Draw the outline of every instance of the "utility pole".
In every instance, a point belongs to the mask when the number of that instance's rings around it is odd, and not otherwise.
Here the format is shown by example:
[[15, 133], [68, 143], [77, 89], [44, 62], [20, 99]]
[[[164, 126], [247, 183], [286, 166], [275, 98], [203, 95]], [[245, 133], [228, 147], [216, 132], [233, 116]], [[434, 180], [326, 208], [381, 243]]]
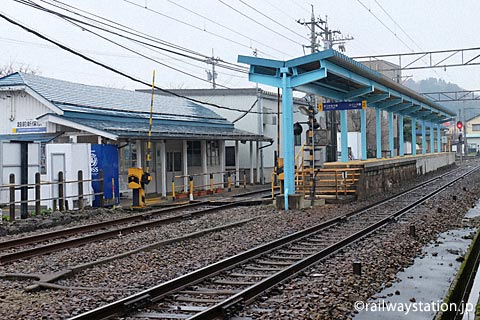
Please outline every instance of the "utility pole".
[[[314, 12], [314, 7], [312, 4], [312, 9], [310, 21], [301, 20], [297, 20], [298, 23], [307, 27], [310, 31], [310, 45], [303, 47], [306, 48], [310, 48], [312, 53], [318, 52], [320, 45], [318, 38], [319, 36], [323, 42], [323, 50], [331, 49], [334, 45], [338, 45], [338, 49], [343, 52], [345, 51], [345, 42], [354, 38], [350, 36], [342, 37], [340, 30], [331, 30], [328, 25], [328, 17], [325, 17], [325, 20], [321, 19], [320, 17], [316, 18]], [[332, 110], [327, 118], [326, 116], [327, 128], [330, 128], [330, 143], [327, 147], [327, 161], [333, 162], [337, 160], [337, 137], [336, 112]]]
[[213, 65], [212, 66], [212, 70], [205, 70], [207, 74], [207, 79], [208, 81], [212, 81], [212, 88], [215, 89], [216, 89], [216, 79], [218, 75], [215, 70], [215, 66], [217, 65], [220, 60], [220, 58], [219, 57], [215, 58], [213, 48], [212, 50], [212, 57], [209, 58], [205, 60], [205, 63]]

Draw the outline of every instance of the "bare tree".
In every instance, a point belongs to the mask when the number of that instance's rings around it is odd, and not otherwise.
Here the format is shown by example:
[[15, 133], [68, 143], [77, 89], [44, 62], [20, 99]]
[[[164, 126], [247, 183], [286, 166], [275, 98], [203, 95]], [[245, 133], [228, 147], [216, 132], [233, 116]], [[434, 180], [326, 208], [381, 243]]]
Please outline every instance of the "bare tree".
[[29, 65], [26, 65], [14, 66], [14, 63], [10, 62], [10, 63], [0, 67], [0, 77], [4, 77], [5, 76], [16, 72], [20, 72], [32, 74], [39, 74], [38, 70], [33, 68]]

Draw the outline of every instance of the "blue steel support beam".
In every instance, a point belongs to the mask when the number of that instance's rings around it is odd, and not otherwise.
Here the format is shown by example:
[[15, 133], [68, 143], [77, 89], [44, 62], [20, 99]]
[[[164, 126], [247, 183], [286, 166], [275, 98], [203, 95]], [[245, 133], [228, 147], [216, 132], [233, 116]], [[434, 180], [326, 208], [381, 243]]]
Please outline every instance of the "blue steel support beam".
[[404, 111], [401, 113], [405, 115], [409, 116], [407, 115], [412, 115], [413, 118], [413, 114], [418, 111], [422, 109], [422, 107], [420, 106], [416, 106], [418, 107], [413, 107], [410, 109], [406, 111]]
[[361, 156], [361, 160], [367, 160], [367, 140], [366, 133], [367, 129], [366, 122], [366, 109], [362, 109], [360, 110], [361, 130], [361, 149], [362, 147]]
[[430, 153], [435, 153], [434, 146], [435, 145], [434, 142], [434, 123], [432, 122], [430, 122]]
[[347, 110], [341, 110], [340, 113], [341, 136], [341, 162], [348, 162], [348, 123]]
[[376, 94], [376, 95], [369, 97], [366, 98], [368, 104], [379, 102], [388, 99], [390, 96], [390, 94]]
[[436, 125], [437, 129], [437, 152], [442, 152], [441, 147], [441, 128], [439, 124]]
[[411, 120], [412, 124], [411, 122], [412, 140], [412, 155], [415, 156], [416, 154], [416, 118], [412, 117]]
[[298, 74], [296, 68], [294, 68], [294, 75], [290, 77], [290, 83], [291, 87], [298, 87], [298, 86], [317, 81], [318, 80], [325, 78], [327, 75], [325, 68], [322, 68], [312, 71], [306, 73]]
[[366, 87], [350, 91], [345, 94], [345, 99], [347, 100], [351, 99], [368, 94], [374, 91], [374, 86], [368, 86]]
[[380, 159], [381, 157], [382, 159], [382, 152], [381, 133], [381, 109], [376, 109], [376, 158]]
[[390, 157], [393, 157], [394, 155], [394, 143], [393, 124], [393, 114], [392, 112], [388, 112], [388, 123], [389, 139], [389, 143]]
[[333, 99], [341, 100], [345, 100], [344, 99], [345, 94], [341, 92], [327, 88], [316, 85], [313, 85], [306, 84], [298, 86], [295, 89], [299, 91], [326, 97]]
[[405, 102], [407, 103], [404, 103], [390, 107], [389, 106], [386, 110], [391, 112], [398, 113], [403, 110], [410, 108], [413, 106], [413, 103], [409, 102]]
[[293, 125], [293, 96], [292, 94], [293, 90], [290, 83], [289, 70], [288, 68], [281, 68], [282, 76], [282, 116], [283, 138], [284, 168], [284, 200], [285, 210], [289, 209], [289, 194], [295, 194], [294, 177], [294, 148]]
[[425, 120], [422, 120], [421, 124], [422, 128], [422, 154], [425, 155], [426, 153], [426, 124]]
[[380, 108], [383, 109], [397, 105], [402, 103], [403, 101], [403, 99], [392, 99], [392, 100], [381, 102], [376, 103], [375, 106], [376, 108]]
[[399, 114], [398, 116], [399, 134], [399, 156], [404, 156], [404, 126], [403, 115]]

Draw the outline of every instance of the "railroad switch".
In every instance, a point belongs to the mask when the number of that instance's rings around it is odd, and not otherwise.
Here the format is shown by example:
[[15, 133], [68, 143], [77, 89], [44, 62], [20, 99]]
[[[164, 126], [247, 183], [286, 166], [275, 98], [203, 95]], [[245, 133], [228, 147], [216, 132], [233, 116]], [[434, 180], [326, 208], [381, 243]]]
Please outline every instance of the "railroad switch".
[[132, 207], [136, 207], [141, 208], [145, 207], [145, 187], [152, 179], [149, 173], [144, 172], [142, 168], [128, 168], [128, 188], [133, 190], [133, 203]]

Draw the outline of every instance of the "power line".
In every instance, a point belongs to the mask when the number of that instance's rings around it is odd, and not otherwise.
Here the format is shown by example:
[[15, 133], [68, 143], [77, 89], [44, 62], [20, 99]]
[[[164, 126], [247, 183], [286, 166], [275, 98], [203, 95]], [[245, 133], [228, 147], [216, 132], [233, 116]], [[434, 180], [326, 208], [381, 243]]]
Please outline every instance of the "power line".
[[237, 0], [240, 2], [251, 9], [268, 19], [276, 24], [289, 31], [307, 40], [310, 40], [304, 36], [298, 33], [294, 30], [290, 28], [289, 28], [275, 20], [265, 14], [249, 4], [242, 0]]
[[[246, 18], [261, 26], [270, 31], [288, 40], [301, 46], [303, 45], [301, 43], [286, 36], [267, 26], [256, 20], [245, 14], [239, 10], [230, 5], [226, 3], [222, 0], [217, 0], [221, 3], [227, 7], [241, 15]], [[125, 1], [127, 0], [123, 0]]]
[[418, 44], [401, 26], [401, 25], [396, 22], [396, 21], [384, 8], [377, 0], [374, 0], [375, 2], [381, 9], [392, 21], [410, 40], [412, 43], [416, 45], [419, 49], [424, 50]]
[[296, 0], [292, 0], [291, 2], [298, 7], [303, 10], [309, 13], [310, 13], [310, 11], [304, 7], [300, 6], [297, 2]]
[[[194, 78], [198, 80], [203, 81], [208, 83], [209, 81], [205, 79], [180, 69], [164, 63], [159, 61], [140, 52], [132, 49], [100, 34], [93, 31], [84, 25], [82, 26], [78, 24], [79, 21], [70, 17], [61, 14], [47, 9], [43, 7], [37, 5], [35, 8], [45, 11], [58, 17], [85, 31], [86, 31], [102, 39], [131, 52], [151, 61], [178, 72]], [[222, 85], [218, 85], [220, 86], [229, 89], [228, 87]], [[92, 25], [87, 23], [87, 25], [92, 26]]]
[[[398, 23], [393, 18], [384, 8], [377, 0], [374, 0], [375, 2], [381, 9], [393, 22], [410, 40], [413, 44], [417, 46], [417, 48], [418, 48], [423, 51], [424, 50]], [[437, 70], [433, 69], [434, 73], [438, 76], [441, 77]], [[429, 63], [422, 58], [422, 60], [425, 64], [426, 66]], [[448, 74], [445, 75], [449, 78]]]
[[284, 14], [288, 17], [294, 21], [296, 21], [296, 18], [289, 14], [289, 13], [282, 9], [277, 6], [276, 6], [269, 1], [267, 0], [262, 0], [280, 12]]
[[[151, 84], [147, 82], [137, 78], [117, 69], [106, 64], [98, 61], [63, 44], [44, 35], [39, 32], [28, 27], [19, 22], [15, 21], [14, 19], [9, 17], [0, 11], [0, 17], [10, 23], [19, 27], [28, 32], [33, 34], [38, 37], [53, 44], [54, 44], [62, 49], [96, 65], [100, 66], [110, 71], [120, 75], [133, 81], [142, 84], [151, 88]], [[185, 99], [193, 102], [211, 106], [216, 108], [244, 113], [246, 111], [236, 108], [228, 107], [208, 102], [203, 101], [185, 96], [163, 88], [156, 86], [155, 85], [155, 89], [173, 96]], [[275, 114], [277, 113], [271, 112], [263, 112], [269, 114]], [[255, 111], [251, 111], [251, 113], [260, 113]]]
[[[255, 42], [264, 46], [279, 53], [286, 55], [290, 55], [289, 54], [275, 48], [264, 43], [260, 41], [258, 41], [236, 30], [218, 22], [206, 16], [202, 15], [197, 12], [194, 11], [171, 0], [164, 0], [189, 12], [202, 18], [223, 28], [241, 36], [251, 41]], [[260, 53], [266, 54], [266, 53], [259, 50]]]
[[378, 17], [373, 13], [371, 9], [364, 4], [361, 0], [357, 0], [367, 11], [389, 31], [404, 45], [410, 50], [413, 52], [414, 50], [404, 41], [389, 27]]
[[128, 0], [123, 0], [123, 1], [132, 5], [143, 9], [166, 18], [177, 22], [181, 24], [183, 24], [192, 28], [209, 34], [219, 38], [223, 40], [228, 41], [245, 48], [252, 49], [251, 47], [227, 37], [221, 35], [204, 29], [204, 28], [199, 27], [179, 19], [172, 17], [160, 12], [147, 7], [142, 6], [138, 4]]
[[[140, 45], [144, 47], [151, 46], [151, 44], [119, 34], [110, 30], [78, 20], [60, 13], [53, 11], [34, 3], [27, 4], [28, 5], [40, 10], [42, 10], [60, 17], [70, 22], [73, 21], [99, 29], [105, 32], [108, 32], [123, 38], [140, 43]], [[246, 68], [243, 68], [243, 66], [238, 66], [234, 64], [230, 66], [228, 62], [225, 66], [222, 62], [219, 66], [234, 71], [245, 73], [247, 73]], [[154, 47], [158, 49], [177, 54], [197, 61], [204, 62], [205, 60], [180, 53], [167, 49], [156, 46], [152, 46]], [[90, 20], [103, 24], [97, 20], [89, 18], [72, 11], [61, 8], [59, 8], [83, 17]], [[188, 75], [201, 80], [204, 81], [206, 80], [185, 72], [176, 68], [171, 68], [177, 71]], [[98, 36], [101, 36], [84, 26], [81, 27], [77, 25], [79, 27]], [[117, 45], [120, 45], [116, 42], [114, 42], [109, 39], [102, 37], [104, 40], [109, 41]], [[138, 54], [138, 52], [122, 46], [123, 48]], [[154, 61], [165, 66], [169, 68], [169, 66], [156, 60]], [[152, 60], [151, 58], [141, 54], [145, 58]], [[51, 4], [48, 1], [40, 0], [44, 2]], [[195, 51], [187, 49], [191, 52], [195, 52]], [[163, 54], [154, 50], [152, 50], [158, 53]], [[196, 54], [201, 55], [200, 52]], [[129, 28], [124, 26], [122, 26], [122, 27]], [[151, 50], [151, 48], [146, 48]], [[178, 59], [176, 60], [183, 61]], [[114, 28], [118, 30], [118, 28]], [[220, 61], [224, 62], [223, 60]]]

